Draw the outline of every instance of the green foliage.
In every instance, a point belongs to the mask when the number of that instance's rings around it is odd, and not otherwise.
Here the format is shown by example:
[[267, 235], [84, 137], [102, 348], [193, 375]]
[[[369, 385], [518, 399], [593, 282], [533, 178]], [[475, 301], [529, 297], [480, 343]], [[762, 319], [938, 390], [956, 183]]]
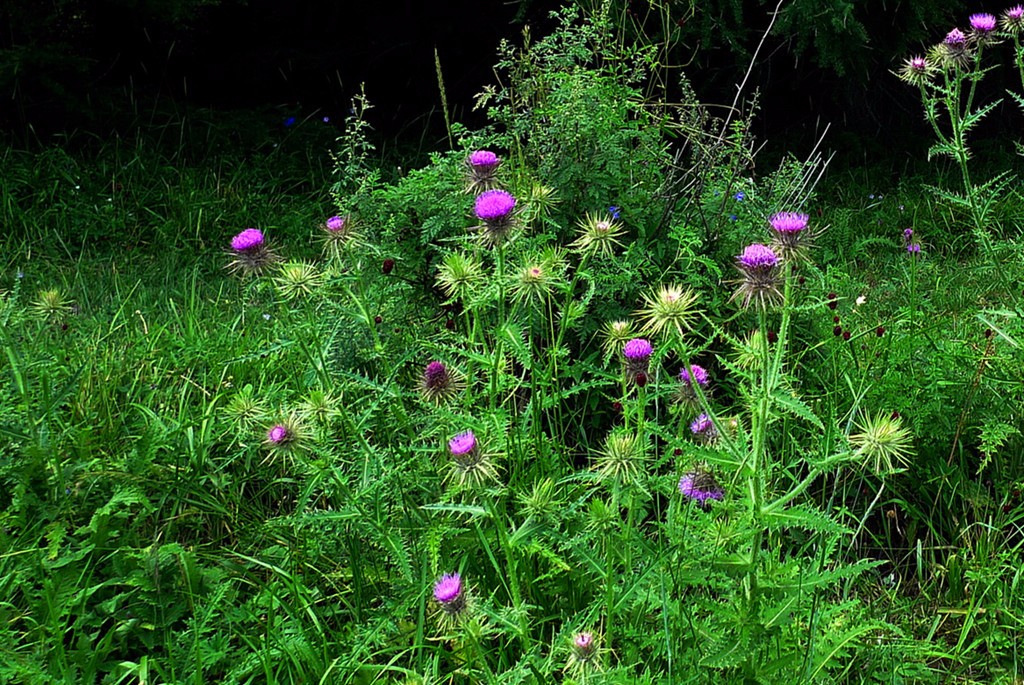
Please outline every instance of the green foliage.
[[[1, 680], [16, 682], [462, 683], [940, 682], [949, 677], [1010, 678], [1021, 632], [1021, 464], [1022, 323], [1003, 284], [1022, 280], [1012, 238], [991, 241], [1006, 273], [995, 279], [989, 260], [945, 261], [942, 205], [915, 194], [916, 183], [882, 191], [841, 178], [815, 196], [828, 159], [787, 160], [773, 173], [754, 173], [750, 115], [718, 119], [692, 93], [672, 107], [654, 99], [662, 67], [648, 47], [628, 45], [609, 20], [565, 12], [552, 36], [503, 49], [497, 86], [483, 95], [493, 123], [478, 132], [452, 123], [457, 148], [393, 179], [375, 168], [360, 99], [334, 152], [333, 210], [324, 211], [325, 174], [301, 173], [305, 149], [288, 143], [268, 163], [161, 154], [141, 137], [127, 151], [112, 144], [87, 161], [67, 152], [7, 153], [5, 216], [14, 246], [0, 257], [0, 584]], [[730, 303], [736, 257], [751, 242], [772, 242], [766, 219], [776, 211], [816, 208], [822, 196], [832, 200], [809, 220], [815, 239], [811, 263], [784, 262], [768, 274], [781, 304], [747, 310]], [[517, 197], [513, 230], [487, 234], [475, 214], [466, 155], [480, 147], [501, 151], [494, 182]], [[230, 236], [251, 225], [263, 227], [280, 262], [261, 277], [231, 278], [223, 268]], [[135, 230], [118, 235], [94, 206], [97, 188], [74, 195], [69, 186], [128, 163], [118, 221], [152, 205]], [[647, 362], [625, 358], [623, 345], [636, 337], [653, 343]], [[433, 591], [440, 576], [460, 573], [459, 602]], [[706, 368], [711, 383], [684, 386], [679, 370]], [[899, 240], [909, 223], [925, 248], [909, 254]], [[350, 230], [331, 234], [323, 216], [338, 212]], [[321, 258], [309, 246], [314, 232], [325, 242]]]

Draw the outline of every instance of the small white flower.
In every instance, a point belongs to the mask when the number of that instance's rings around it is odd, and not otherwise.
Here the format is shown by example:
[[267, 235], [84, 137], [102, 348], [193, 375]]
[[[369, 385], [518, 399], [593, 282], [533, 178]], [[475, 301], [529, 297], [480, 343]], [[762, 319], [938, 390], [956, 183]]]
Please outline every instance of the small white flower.
[[856, 298], [855, 302], [857, 306], [863, 305], [866, 301], [866, 297], [867, 296], [861, 295]]

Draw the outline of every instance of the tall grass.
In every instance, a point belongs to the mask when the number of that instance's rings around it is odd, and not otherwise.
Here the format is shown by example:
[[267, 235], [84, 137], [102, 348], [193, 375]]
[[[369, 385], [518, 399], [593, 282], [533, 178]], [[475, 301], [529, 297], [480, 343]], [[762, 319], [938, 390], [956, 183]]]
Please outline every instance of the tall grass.
[[[914, 180], [881, 191], [871, 175], [826, 178], [823, 155], [755, 176], [747, 110], [726, 128], [695, 96], [674, 108], [645, 98], [665, 81], [655, 51], [620, 43], [608, 18], [564, 14], [554, 35], [502, 51], [500, 84], [484, 95], [495, 125], [479, 132], [451, 125], [455, 147], [393, 181], [377, 164], [361, 102], [334, 147], [335, 176], [309, 147], [325, 134], [261, 122], [220, 126], [191, 121], [140, 133], [138, 139], [5, 153], [3, 222], [12, 227], [0, 271], [0, 411], [2, 676], [9, 682], [465, 683], [906, 682], [1012, 682], [1019, 677], [1022, 515], [1020, 323], [984, 258], [958, 257], [943, 229], [944, 209], [922, 197]], [[807, 262], [788, 254], [752, 287], [767, 306], [741, 306], [736, 258], [751, 243], [773, 241], [769, 217], [779, 211], [809, 212]], [[259, 226], [276, 261], [259, 277], [228, 274], [230, 237]], [[506, 235], [473, 214], [486, 185], [502, 187], [517, 198], [513, 230]], [[484, 147], [504, 157], [493, 179], [468, 178], [467, 156]], [[1009, 261], [1003, 280], [1022, 280], [1018, 263]], [[905, 228], [923, 249], [906, 251]]]

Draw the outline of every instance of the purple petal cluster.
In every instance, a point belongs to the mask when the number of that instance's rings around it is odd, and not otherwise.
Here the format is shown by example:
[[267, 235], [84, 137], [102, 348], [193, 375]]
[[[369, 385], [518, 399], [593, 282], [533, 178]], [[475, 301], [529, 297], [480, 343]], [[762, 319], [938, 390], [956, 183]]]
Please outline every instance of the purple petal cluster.
[[495, 189], [486, 191], [477, 197], [475, 203], [475, 212], [477, 217], [484, 221], [505, 219], [512, 211], [516, 204], [516, 200], [511, 194], [503, 190]]
[[977, 32], [986, 34], [995, 30], [998, 21], [994, 15], [986, 13], [978, 13], [970, 16], [970, 24], [973, 30]]
[[473, 451], [476, 447], [477, 442], [474, 434], [471, 430], [458, 434], [449, 440], [449, 449], [451, 454], [456, 457], [466, 455]]
[[271, 443], [276, 445], [285, 441], [288, 437], [289, 431], [285, 425], [277, 424], [268, 431], [267, 440]]
[[698, 502], [703, 507], [708, 505], [707, 500], [712, 499], [721, 501], [724, 497], [724, 492], [711, 475], [698, 472], [691, 472], [682, 477], [678, 486], [681, 493], [685, 496]]
[[[702, 387], [708, 385], [708, 375], [706, 370], [702, 367], [695, 364], [690, 364], [690, 371], [692, 371], [692, 378]], [[682, 382], [688, 385], [691, 383], [691, 374], [686, 367], [682, 367], [679, 373], [679, 377]]]
[[702, 413], [690, 423], [690, 431], [696, 436], [704, 436], [715, 430], [713, 423], [709, 416], [705, 413]]
[[264, 235], [259, 229], [253, 228], [249, 228], [244, 230], [232, 238], [231, 243], [231, 248], [237, 252], [243, 252], [263, 246], [264, 241]]
[[635, 338], [627, 342], [623, 349], [623, 354], [627, 359], [636, 360], [645, 360], [649, 358], [653, 351], [652, 345], [647, 339]]
[[486, 150], [478, 150], [471, 153], [469, 157], [469, 162], [472, 167], [486, 167], [490, 168], [498, 165], [500, 160], [494, 152]]
[[807, 214], [792, 212], [780, 212], [773, 215], [769, 218], [769, 222], [773, 230], [780, 233], [795, 233], [805, 230], [808, 224], [809, 218]]
[[960, 48], [965, 46], [967, 41], [965, 34], [959, 28], [955, 28], [946, 35], [943, 41], [944, 45], [949, 47]]
[[445, 574], [437, 582], [434, 587], [434, 599], [443, 605], [448, 605], [457, 601], [462, 593], [462, 583], [460, 574], [456, 572], [457, 573]]
[[340, 216], [331, 216], [325, 223], [327, 230], [334, 232], [342, 230], [345, 225], [345, 219]]
[[778, 263], [778, 258], [771, 248], [765, 245], [755, 243], [746, 247], [743, 252], [738, 258], [741, 267], [745, 267], [751, 269], [762, 269], [775, 267]]
[[448, 372], [446, 366], [441, 361], [430, 361], [427, 365], [424, 371], [424, 375], [423, 380], [425, 385], [431, 388], [436, 388], [448, 381]]

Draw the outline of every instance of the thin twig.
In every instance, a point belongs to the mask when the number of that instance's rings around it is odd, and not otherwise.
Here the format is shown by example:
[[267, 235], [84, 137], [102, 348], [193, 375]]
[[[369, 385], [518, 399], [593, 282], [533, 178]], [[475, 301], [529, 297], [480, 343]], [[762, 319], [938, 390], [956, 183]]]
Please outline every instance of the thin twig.
[[780, 0], [771, 15], [771, 21], [762, 36], [758, 46], [753, 55], [749, 66], [740, 85], [738, 86], [736, 95], [729, 110], [729, 112], [723, 124], [719, 138], [719, 142], [723, 141], [725, 136], [741, 95], [756, 63], [759, 54], [776, 20], [780, 10], [785, 0]]

